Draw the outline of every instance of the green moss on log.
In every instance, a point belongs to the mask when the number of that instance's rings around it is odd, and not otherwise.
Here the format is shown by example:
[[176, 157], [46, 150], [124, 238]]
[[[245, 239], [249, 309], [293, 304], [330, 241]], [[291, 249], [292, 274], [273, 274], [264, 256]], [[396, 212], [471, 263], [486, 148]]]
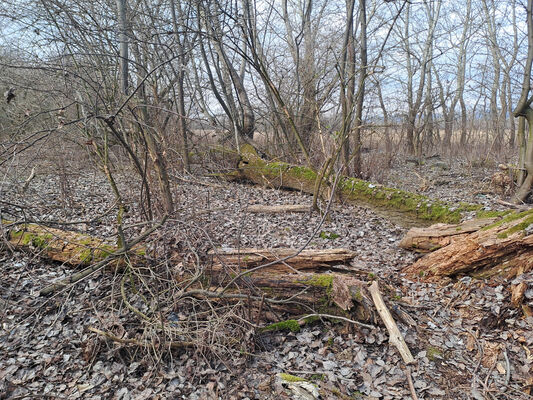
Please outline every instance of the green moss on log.
[[[16, 246], [31, 247], [41, 250], [50, 258], [56, 261], [65, 262], [78, 265], [88, 265], [92, 263], [101, 261], [119, 249], [116, 246], [109, 244], [98, 238], [75, 232], [63, 231], [55, 228], [45, 227], [35, 224], [21, 224], [8, 230], [8, 240]], [[131, 256], [143, 257], [146, 251], [143, 247], [138, 246], [131, 250]], [[10, 225], [10, 222], [2, 220], [3, 225]]]
[[[510, 211], [484, 211], [482, 205], [465, 203], [451, 204], [437, 200], [433, 200], [425, 196], [373, 183], [355, 178], [345, 177], [340, 180], [338, 189], [341, 197], [352, 202], [380, 208], [401, 211], [418, 219], [437, 222], [450, 223], [456, 223], [460, 222], [464, 213], [469, 212], [475, 212], [478, 218], [483, 218], [499, 216], [503, 216], [510, 213]], [[277, 187], [287, 187], [308, 193], [313, 195], [317, 173], [309, 167], [297, 166], [282, 162], [269, 162], [260, 158], [253, 146], [246, 144], [241, 147], [241, 160], [239, 164], [240, 172], [244, 177], [257, 183]]]
[[314, 274], [311, 278], [305, 279], [297, 282], [310, 286], [319, 287], [326, 289], [326, 296], [322, 299], [321, 303], [328, 304], [332, 294], [333, 282], [333, 276], [329, 274]]
[[509, 212], [501, 219], [493, 223], [482, 228], [481, 230], [484, 231], [516, 221], [525, 218], [522, 222], [515, 225], [503, 232], [498, 235], [499, 238], [506, 238], [510, 234], [521, 230], [525, 230], [532, 223], [533, 213], [533, 208], [525, 211], [519, 212]]
[[54, 238], [52, 234], [37, 234], [29, 232], [22, 230], [13, 230], [10, 234], [11, 240], [17, 240], [21, 245], [26, 246], [31, 246], [36, 248], [43, 249], [47, 248], [50, 243]]
[[517, 232], [524, 231], [530, 227], [533, 223], [533, 209], [528, 211], [527, 211], [525, 215], [523, 215], [521, 222], [520, 222], [504, 231], [498, 234], [497, 237], [500, 238], [504, 239], [513, 234]]
[[459, 223], [464, 212], [478, 211], [482, 209], [481, 205], [462, 203], [455, 205], [451, 205], [441, 201], [436, 200], [432, 200], [424, 196], [397, 189], [375, 184], [355, 178], [344, 178], [339, 186], [342, 196], [353, 201], [360, 201], [375, 206], [386, 208], [399, 210], [413, 215], [420, 219], [448, 223]]

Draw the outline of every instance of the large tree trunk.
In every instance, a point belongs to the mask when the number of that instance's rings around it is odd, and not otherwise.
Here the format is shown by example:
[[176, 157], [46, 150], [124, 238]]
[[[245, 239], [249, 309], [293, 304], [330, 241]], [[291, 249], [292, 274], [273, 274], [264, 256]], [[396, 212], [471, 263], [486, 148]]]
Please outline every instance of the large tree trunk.
[[[401, 243], [405, 246], [412, 247], [420, 246], [430, 250], [432, 245], [439, 249], [421, 258], [403, 271], [412, 278], [426, 280], [437, 280], [443, 277], [452, 277], [464, 275], [469, 275], [477, 277], [488, 277], [498, 275], [502, 275], [509, 278], [516, 276], [533, 269], [533, 210], [520, 213], [513, 213], [494, 223], [487, 225], [487, 220], [473, 222], [459, 226], [435, 225], [424, 230], [411, 230]], [[461, 227], [465, 227], [466, 234], [462, 232]], [[476, 227], [481, 229], [472, 232]]]
[[[521, 142], [520, 157], [521, 167], [525, 168], [525, 175], [521, 184], [515, 196], [515, 201], [518, 203], [525, 201], [529, 195], [533, 186], [533, 109], [531, 106], [531, 76], [533, 61], [533, 0], [528, 0], [527, 5], [528, 47], [528, 54], [524, 70], [522, 89], [520, 98], [514, 112], [514, 116], [521, 120], [520, 129]], [[528, 134], [526, 138], [525, 123], [524, 119], [528, 121]]]

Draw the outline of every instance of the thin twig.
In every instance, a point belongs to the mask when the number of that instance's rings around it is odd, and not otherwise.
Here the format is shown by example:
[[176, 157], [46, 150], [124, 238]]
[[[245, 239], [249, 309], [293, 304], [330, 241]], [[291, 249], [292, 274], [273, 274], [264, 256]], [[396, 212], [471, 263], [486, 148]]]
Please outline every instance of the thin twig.
[[372, 329], [376, 328], [374, 325], [366, 324], [344, 317], [335, 315], [325, 314], [315, 313], [317, 314], [309, 314], [302, 317], [297, 320], [300, 321], [310, 318], [314, 317], [323, 318], [333, 319], [345, 321], [364, 328]]
[[406, 377], [408, 382], [408, 384], [411, 394], [413, 400], [418, 400], [418, 398], [416, 392], [411, 375], [411, 371], [409, 366], [407, 366], [405, 372]]

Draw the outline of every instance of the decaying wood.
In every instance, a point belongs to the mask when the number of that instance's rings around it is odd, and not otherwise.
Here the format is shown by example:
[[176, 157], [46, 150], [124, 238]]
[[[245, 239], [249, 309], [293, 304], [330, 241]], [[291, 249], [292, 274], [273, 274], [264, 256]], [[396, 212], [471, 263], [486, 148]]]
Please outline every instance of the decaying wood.
[[136, 255], [138, 255], [139, 248], [137, 246], [147, 238], [152, 233], [161, 227], [165, 223], [167, 216], [165, 215], [159, 222], [139, 236], [126, 243], [119, 249], [118, 249], [104, 257], [100, 262], [93, 263], [81, 271], [77, 272], [47, 286], [40, 291], [40, 295], [47, 295], [63, 289], [67, 286], [75, 283], [85, 278], [91, 274], [109, 265], [118, 266], [122, 265], [126, 255], [131, 252], [131, 261], [137, 261]]
[[524, 298], [525, 292], [528, 286], [525, 282], [521, 282], [517, 284], [512, 286], [511, 291], [512, 294], [511, 299], [511, 303], [514, 307], [518, 308], [521, 304]]
[[383, 321], [389, 333], [389, 340], [398, 350], [404, 362], [407, 364], [413, 363], [414, 359], [409, 349], [390, 312], [386, 306], [380, 293], [378, 284], [375, 280], [368, 289], [371, 295], [378, 313]]
[[246, 210], [247, 212], [256, 213], [279, 213], [302, 212], [309, 212], [311, 208], [309, 205], [303, 205], [297, 204], [299, 205], [275, 205], [271, 206], [265, 205], [253, 205], [249, 206]]
[[494, 222], [497, 218], [489, 218], [487, 219], [477, 219], [465, 221], [461, 224], [436, 224], [423, 228], [411, 228], [400, 242], [399, 246], [406, 249], [414, 250], [420, 252], [428, 252], [433, 251], [448, 245], [454, 241], [461, 240], [469, 233], [475, 232], [484, 227], [489, 225]]
[[208, 252], [213, 258], [213, 268], [218, 269], [228, 265], [238, 266], [245, 269], [253, 268], [263, 264], [273, 262], [290, 257], [286, 260], [272, 265], [268, 267], [268, 271], [293, 272], [296, 270], [317, 270], [321, 268], [334, 266], [338, 264], [344, 264], [348, 263], [355, 257], [356, 253], [347, 249], [340, 248], [332, 249], [307, 249], [300, 252], [294, 249], [286, 248], [265, 249], [249, 248], [233, 249], [235, 248], [228, 248], [224, 249], [219, 249]]
[[53, 261], [75, 265], [80, 265], [85, 266], [103, 260], [109, 255], [118, 250], [117, 246], [111, 243], [92, 236], [70, 231], [33, 224], [10, 225], [9, 223], [5, 223], [9, 243], [18, 248], [30, 247], [40, 251], [42, 255]]
[[224, 288], [225, 280], [219, 275], [211, 275], [211, 286], [206, 290], [191, 287], [186, 294], [199, 298], [212, 298], [231, 302], [237, 300], [253, 301], [257, 308], [264, 301], [277, 310], [292, 314], [298, 314], [307, 313], [312, 309], [332, 314], [349, 315], [359, 321], [371, 321], [375, 313], [372, 310], [372, 301], [368, 292], [366, 283], [351, 276], [337, 273], [326, 273], [322, 274], [312, 273], [268, 273], [257, 271], [237, 281], [229, 288]]
[[[509, 216], [500, 221], [474, 232], [461, 236], [459, 241], [452, 238], [448, 244], [431, 253], [426, 255], [410, 266], [404, 269], [405, 273], [412, 278], [427, 280], [436, 280], [444, 276], [469, 275], [481, 277], [488, 277], [496, 275], [502, 275], [506, 277], [513, 277], [533, 269], [533, 239], [532, 220], [533, 212], [529, 211]], [[443, 227], [440, 232], [447, 231]]]
[[[205, 270], [203, 282], [211, 283], [211, 289], [206, 290], [191, 286], [186, 295], [213, 298], [226, 301], [255, 301], [260, 309], [259, 304], [266, 302], [276, 309], [293, 314], [309, 313], [310, 310], [322, 310], [331, 314], [348, 315], [359, 321], [370, 321], [372, 317], [371, 302], [365, 283], [350, 275], [337, 273], [320, 273], [322, 268], [330, 270], [337, 264], [347, 264], [356, 254], [346, 249], [307, 250], [299, 252], [292, 249], [226, 249], [213, 252], [210, 256], [215, 261]], [[143, 258], [134, 256], [139, 249], [138, 245], [155, 229], [161, 226], [161, 222], [137, 238], [128, 243], [126, 248], [119, 249], [100, 239], [90, 236], [32, 224], [13, 226], [8, 225], [8, 241], [17, 248], [29, 248], [40, 251], [41, 256], [54, 260], [75, 265], [81, 265], [86, 267], [59, 281], [52, 283], [40, 291], [41, 295], [46, 295], [62, 289], [111, 264], [115, 265], [129, 252], [134, 255], [130, 262], [143, 263]], [[260, 268], [243, 276], [228, 286], [235, 273], [271, 262], [275, 262], [267, 268]], [[356, 269], [346, 265], [339, 270]], [[276, 264], [275, 260], [287, 259]]]
[[[402, 213], [403, 224], [412, 226], [421, 220], [450, 223], [456, 223], [461, 221], [463, 211], [471, 211], [481, 206], [462, 204], [463, 205], [450, 204], [413, 193], [350, 177], [339, 177], [338, 183], [335, 194], [345, 202], [385, 209]], [[250, 144], [240, 146], [241, 156], [236, 170], [219, 175], [229, 180], [246, 180], [262, 186], [277, 188], [289, 188], [314, 195], [317, 190], [320, 198], [328, 199], [331, 188], [331, 183], [321, 179], [323, 175], [310, 168], [276, 161], [264, 160]]]

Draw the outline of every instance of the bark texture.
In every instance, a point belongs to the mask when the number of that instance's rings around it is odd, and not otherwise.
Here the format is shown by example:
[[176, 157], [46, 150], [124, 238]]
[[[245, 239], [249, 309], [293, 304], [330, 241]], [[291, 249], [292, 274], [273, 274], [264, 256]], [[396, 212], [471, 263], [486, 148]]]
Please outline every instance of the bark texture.
[[303, 270], [313, 270], [317, 271], [321, 268], [330, 268], [336, 265], [349, 263], [355, 257], [356, 253], [349, 250], [341, 248], [335, 249], [307, 249], [299, 252], [295, 249], [284, 248], [266, 249], [244, 248], [240, 249], [219, 249], [208, 252], [213, 258], [213, 265], [217, 268], [228, 265], [236, 266], [247, 269], [254, 268], [267, 263], [273, 263], [268, 268], [268, 272], [279, 271], [293, 272]]
[[411, 228], [404, 237], [399, 244], [400, 247], [420, 252], [431, 252], [448, 245], [455, 241], [462, 240], [470, 233], [478, 231], [478, 230], [495, 222], [496, 218], [483, 219], [469, 220], [461, 224], [435, 224], [425, 228]]

